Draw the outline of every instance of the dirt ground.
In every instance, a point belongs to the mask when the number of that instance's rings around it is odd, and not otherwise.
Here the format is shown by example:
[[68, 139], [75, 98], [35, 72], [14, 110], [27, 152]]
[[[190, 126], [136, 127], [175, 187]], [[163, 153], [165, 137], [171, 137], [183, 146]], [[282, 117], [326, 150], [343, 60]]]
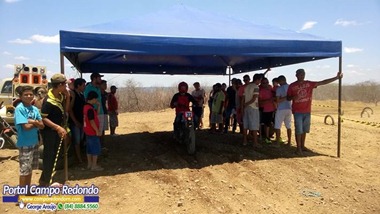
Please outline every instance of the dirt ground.
[[[95, 183], [100, 189], [100, 209], [90, 212], [111, 214], [116, 213], [380, 213], [380, 125], [374, 126], [359, 121], [380, 122], [380, 108], [370, 104], [343, 102], [344, 118], [342, 125], [341, 158], [337, 158], [337, 125], [324, 125], [324, 116], [330, 114], [337, 121], [337, 101], [314, 101], [311, 133], [307, 135], [306, 144], [312, 151], [301, 157], [294, 154], [295, 148], [294, 139], [291, 147], [283, 146], [277, 148], [267, 145], [255, 150], [249, 145], [245, 147], [241, 146], [242, 138], [241, 134], [211, 134], [204, 130], [197, 132], [197, 155], [189, 156], [181, 145], [177, 145], [172, 138], [172, 123], [175, 113], [170, 109], [158, 112], [134, 113], [124, 113], [119, 115], [120, 123], [117, 132], [120, 136], [106, 138], [109, 149], [108, 154], [101, 157], [100, 164], [106, 169], [101, 172], [93, 172], [85, 170], [84, 166], [73, 166], [69, 168], [69, 184], [88, 186]], [[18, 185], [18, 173], [17, 150], [3, 148], [0, 152], [0, 185]], [[25, 213], [21, 210], [13, 204], [0, 203], [0, 213]], [[373, 108], [373, 114], [360, 116], [362, 109], [367, 106]], [[36, 183], [42, 171], [35, 170], [32, 180]], [[60, 170], [56, 175], [62, 179], [64, 173]]]

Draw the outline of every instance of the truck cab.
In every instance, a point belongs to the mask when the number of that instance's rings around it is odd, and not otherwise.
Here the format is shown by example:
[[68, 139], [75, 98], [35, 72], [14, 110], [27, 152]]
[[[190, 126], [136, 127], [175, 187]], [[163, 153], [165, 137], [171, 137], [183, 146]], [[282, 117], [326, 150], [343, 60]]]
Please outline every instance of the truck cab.
[[14, 125], [14, 112], [15, 106], [12, 105], [14, 101], [19, 98], [17, 91], [19, 87], [26, 85], [33, 86], [36, 90], [36, 88], [43, 87], [48, 88], [48, 82], [46, 72], [46, 66], [37, 66], [27, 65], [21, 64], [23, 65], [15, 65], [14, 70], [14, 74], [13, 78], [7, 78], [3, 79], [0, 83], [0, 103], [2, 103], [0, 111], [0, 117], [8, 123]]

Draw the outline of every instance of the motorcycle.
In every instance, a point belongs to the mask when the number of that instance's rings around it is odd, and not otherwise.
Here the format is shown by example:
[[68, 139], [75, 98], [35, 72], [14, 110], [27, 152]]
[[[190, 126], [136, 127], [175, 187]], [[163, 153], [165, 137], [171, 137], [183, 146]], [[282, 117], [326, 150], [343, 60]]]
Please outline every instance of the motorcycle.
[[[4, 142], [6, 142], [10, 144], [13, 148], [16, 148], [17, 140], [17, 132], [14, 127], [13, 127], [5, 120], [0, 116], [0, 137], [1, 137], [0, 141], [1, 147], [0, 147], [1, 149], [4, 144]], [[0, 105], [0, 109], [4, 107], [3, 104], [3, 102], [1, 102]]]
[[194, 120], [194, 116], [192, 111], [186, 111], [182, 113], [181, 113], [177, 116], [178, 118], [179, 116], [178, 121], [174, 122], [178, 124], [174, 124], [175, 130], [176, 139], [178, 140], [180, 144], [186, 144], [186, 147], [188, 154], [193, 155], [195, 152], [196, 147], [195, 144], [195, 135]]

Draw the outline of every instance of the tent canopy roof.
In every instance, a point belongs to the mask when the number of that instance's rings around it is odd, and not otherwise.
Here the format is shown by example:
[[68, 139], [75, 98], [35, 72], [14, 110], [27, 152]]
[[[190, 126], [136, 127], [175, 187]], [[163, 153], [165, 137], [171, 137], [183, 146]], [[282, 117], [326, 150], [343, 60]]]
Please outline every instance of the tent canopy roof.
[[231, 66], [235, 73], [251, 71], [328, 58], [341, 56], [342, 45], [341, 41], [327, 40], [316, 36], [268, 26], [256, 25], [250, 22], [208, 13], [183, 6], [176, 6], [167, 10], [131, 19], [118, 21], [86, 27], [71, 31], [60, 31], [60, 46], [61, 52], [80, 72], [85, 73], [95, 72], [104, 73], [172, 74], [226, 74], [226, 66]]

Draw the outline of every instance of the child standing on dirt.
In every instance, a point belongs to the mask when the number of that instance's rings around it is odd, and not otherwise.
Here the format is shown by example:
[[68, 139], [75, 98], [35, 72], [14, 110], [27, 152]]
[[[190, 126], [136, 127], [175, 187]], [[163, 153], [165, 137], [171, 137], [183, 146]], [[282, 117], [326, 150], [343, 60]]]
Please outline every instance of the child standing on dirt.
[[[99, 119], [97, 113], [101, 107], [97, 99], [99, 95], [94, 91], [90, 91], [87, 96], [87, 102], [84, 106], [83, 110], [84, 120], [84, 132], [86, 135], [86, 146], [87, 158], [88, 162], [87, 169], [90, 169], [92, 171], [101, 171], [104, 169], [97, 164], [98, 155], [99, 156], [101, 152], [100, 137], [102, 133], [99, 128]], [[94, 105], [98, 106], [96, 111]]]
[[20, 90], [19, 95], [21, 102], [15, 109], [15, 114], [14, 119], [17, 132], [18, 135], [17, 146], [19, 150], [19, 162], [20, 170], [19, 185], [22, 186], [31, 185], [32, 170], [38, 168], [38, 159], [39, 155], [38, 150], [38, 129], [44, 129], [44, 123], [42, 122], [42, 118], [37, 107], [30, 104], [34, 98], [33, 87], [31, 86], [22, 86]]

